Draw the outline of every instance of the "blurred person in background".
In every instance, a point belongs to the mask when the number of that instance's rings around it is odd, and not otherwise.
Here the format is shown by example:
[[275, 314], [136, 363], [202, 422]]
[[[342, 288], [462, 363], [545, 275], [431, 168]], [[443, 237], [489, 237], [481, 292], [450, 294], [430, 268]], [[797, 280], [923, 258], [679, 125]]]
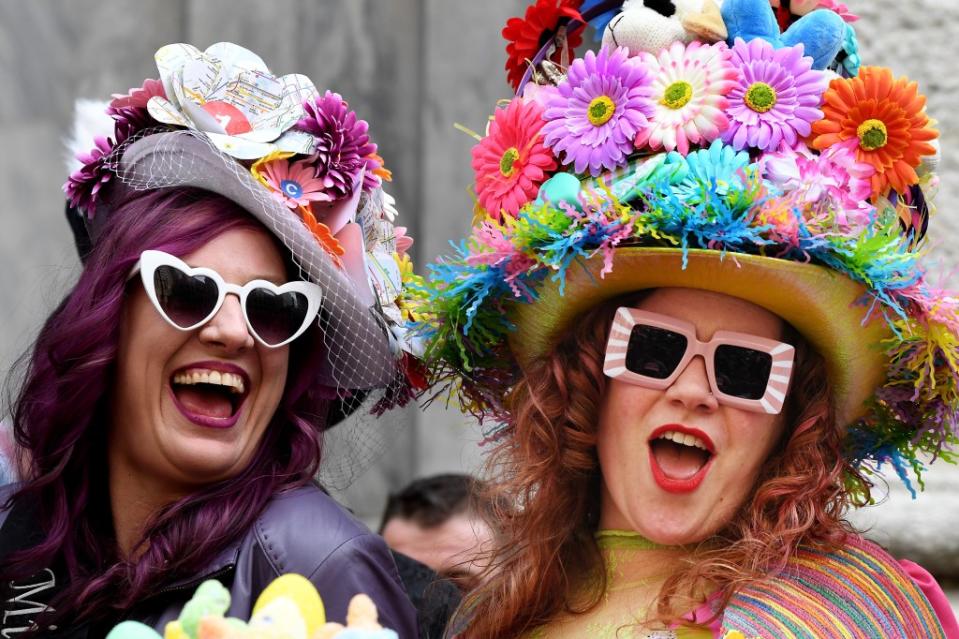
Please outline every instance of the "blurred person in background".
[[480, 500], [482, 483], [468, 474], [440, 474], [415, 480], [398, 492], [390, 494], [379, 529], [390, 548], [428, 566], [442, 578], [450, 580], [463, 590], [468, 590], [476, 585], [478, 576], [482, 571], [481, 555], [491, 541], [491, 533], [483, 518]]
[[482, 483], [470, 475], [450, 473], [420, 478], [388, 497], [379, 530], [392, 550], [402, 580], [418, 612], [421, 637], [431, 639], [442, 637], [447, 623], [460, 600], [460, 593], [474, 587], [482, 570], [482, 557], [491, 540], [490, 529], [483, 520], [481, 495]]

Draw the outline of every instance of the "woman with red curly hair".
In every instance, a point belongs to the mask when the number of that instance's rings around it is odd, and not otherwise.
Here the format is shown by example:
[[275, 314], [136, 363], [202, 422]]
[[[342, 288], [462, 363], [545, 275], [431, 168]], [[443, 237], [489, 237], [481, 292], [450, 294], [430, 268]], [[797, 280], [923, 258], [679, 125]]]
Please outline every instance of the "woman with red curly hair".
[[[936, 135], [916, 86], [884, 69], [859, 66], [854, 34], [840, 13], [826, 6], [799, 19], [782, 35], [767, 0], [725, 0], [721, 12], [709, 2], [632, 2], [609, 22], [620, 48], [607, 44], [560, 69], [546, 59], [564, 37], [617, 3], [593, 2], [546, 33], [514, 100], [497, 113], [473, 154], [480, 215], [460, 254], [433, 264], [431, 287], [423, 306], [435, 384], [453, 387], [465, 407], [489, 425], [491, 485], [500, 508], [490, 522], [498, 535], [484, 583], [465, 599], [450, 633], [468, 639], [597, 637], [704, 638], [959, 637], [959, 627], [942, 591], [926, 571], [865, 539], [843, 519], [850, 508], [871, 503], [871, 473], [889, 462], [910, 487], [907, 471], [923, 471], [921, 460], [959, 444], [959, 298], [929, 285], [918, 259], [926, 228]], [[649, 12], [658, 12], [682, 37], [641, 29]]]

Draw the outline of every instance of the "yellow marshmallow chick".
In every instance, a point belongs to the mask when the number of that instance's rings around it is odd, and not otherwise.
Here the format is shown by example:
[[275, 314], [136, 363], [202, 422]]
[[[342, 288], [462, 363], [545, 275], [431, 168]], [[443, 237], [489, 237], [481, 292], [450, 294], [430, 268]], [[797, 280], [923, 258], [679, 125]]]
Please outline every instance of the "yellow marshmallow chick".
[[272, 639], [309, 639], [307, 624], [301, 610], [296, 601], [288, 597], [280, 596], [273, 599], [254, 612], [249, 623], [249, 630], [251, 639], [255, 638]]
[[[305, 625], [305, 637], [311, 637], [326, 622], [324, 605], [312, 582], [300, 575], [294, 574], [284, 574], [279, 577], [269, 584], [259, 596], [253, 608], [250, 623], [250, 627], [254, 626], [257, 619], [262, 619], [262, 613], [268, 612], [270, 617], [278, 622], [281, 618], [280, 614], [293, 613], [295, 608], [295, 614]], [[293, 604], [293, 609], [286, 604], [282, 604], [277, 608], [267, 608], [274, 600], [283, 599]]]

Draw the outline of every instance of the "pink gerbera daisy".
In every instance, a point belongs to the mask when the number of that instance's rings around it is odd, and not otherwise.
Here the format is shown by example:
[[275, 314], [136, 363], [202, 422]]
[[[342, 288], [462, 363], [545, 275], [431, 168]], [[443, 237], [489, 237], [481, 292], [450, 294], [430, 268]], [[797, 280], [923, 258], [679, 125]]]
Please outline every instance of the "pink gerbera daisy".
[[496, 111], [488, 133], [472, 150], [472, 164], [476, 179], [476, 192], [480, 203], [490, 216], [498, 220], [504, 212], [515, 216], [522, 206], [534, 198], [547, 173], [556, 169], [556, 160], [545, 146], [541, 132], [545, 124], [542, 118], [543, 108], [536, 102], [515, 97], [507, 107]]
[[323, 181], [316, 176], [315, 157], [311, 157], [291, 163], [285, 159], [278, 159], [263, 163], [257, 168], [269, 187], [274, 199], [292, 209], [300, 207], [308, 207], [311, 201], [330, 201], [334, 199], [325, 190]]
[[726, 95], [735, 85], [737, 72], [730, 62], [730, 53], [725, 43], [709, 45], [693, 42], [687, 46], [680, 42], [676, 42], [656, 55], [645, 52], [641, 53], [643, 65], [652, 73], [653, 104], [654, 108], [649, 127], [641, 130], [634, 140], [637, 148], [648, 146], [653, 149], [678, 150], [683, 156], [689, 153], [691, 143], [707, 146], [721, 135], [730, 125], [725, 111], [728, 106]]
[[146, 79], [141, 87], [131, 88], [127, 94], [113, 94], [112, 99], [106, 111], [116, 122], [116, 136], [118, 145], [127, 137], [144, 128], [159, 125], [148, 113], [147, 106], [150, 99], [155, 96], [166, 97], [162, 81], [154, 79]]

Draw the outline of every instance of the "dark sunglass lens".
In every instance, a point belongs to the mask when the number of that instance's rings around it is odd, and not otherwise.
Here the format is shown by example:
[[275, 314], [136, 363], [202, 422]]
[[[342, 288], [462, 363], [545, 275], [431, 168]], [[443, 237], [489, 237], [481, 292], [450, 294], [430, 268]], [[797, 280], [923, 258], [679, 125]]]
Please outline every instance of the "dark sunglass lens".
[[256, 288], [248, 294], [246, 305], [247, 315], [255, 331], [264, 342], [270, 345], [276, 345], [285, 341], [295, 334], [305, 322], [308, 309], [308, 298], [300, 292], [288, 292], [277, 294], [263, 288]]
[[159, 305], [168, 318], [179, 327], [188, 328], [197, 324], [209, 315], [215, 307], [218, 297], [217, 283], [210, 278], [202, 275], [189, 275], [173, 267], [164, 265], [158, 267], [154, 273], [154, 288]]
[[685, 354], [688, 343], [686, 337], [671, 330], [645, 325], [635, 325], [632, 330], [628, 344], [625, 364], [627, 369], [634, 373], [658, 379], [666, 379], [673, 373]]
[[748, 348], [724, 344], [716, 347], [714, 364], [717, 386], [722, 393], [741, 398], [755, 400], [761, 399], [765, 394], [772, 366], [772, 357], [768, 353]]

